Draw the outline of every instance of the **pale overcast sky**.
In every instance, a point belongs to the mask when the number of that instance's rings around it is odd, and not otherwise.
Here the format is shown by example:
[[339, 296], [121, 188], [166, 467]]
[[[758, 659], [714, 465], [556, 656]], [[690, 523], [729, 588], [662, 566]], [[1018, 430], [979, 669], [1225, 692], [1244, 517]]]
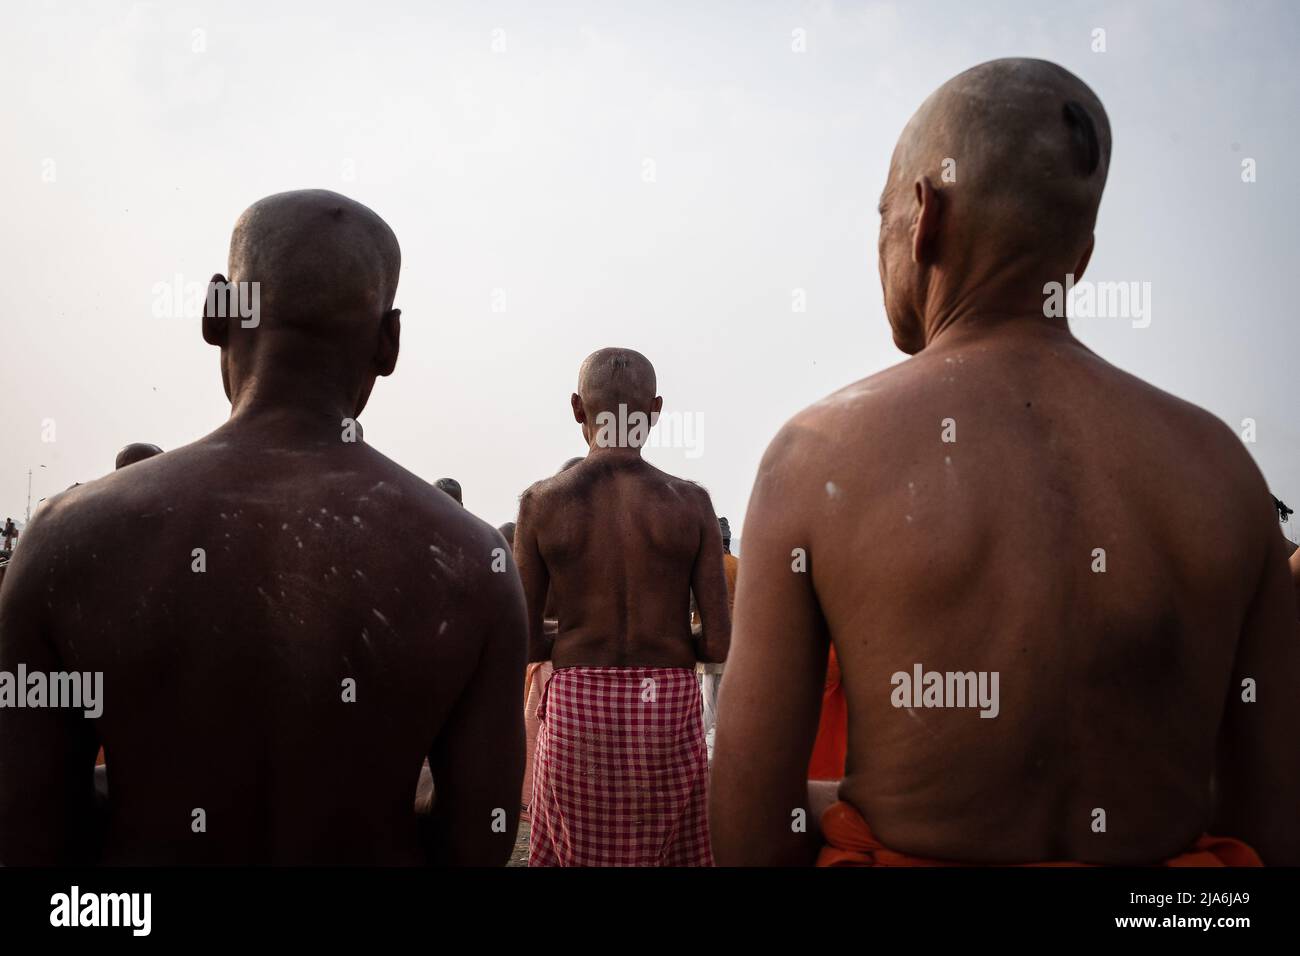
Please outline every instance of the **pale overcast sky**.
[[[108, 1], [7, 6], [0, 72], [0, 249], [5, 411], [0, 423], [0, 513], [22, 517], [30, 466], [36, 499], [107, 472], [124, 443], [147, 440], [172, 449], [217, 427], [227, 412], [215, 350], [203, 344], [195, 318], [155, 316], [156, 286], [224, 273], [229, 232], [240, 210], [267, 193], [306, 187], [337, 189], [372, 207], [392, 225], [402, 245], [403, 351], [394, 377], [380, 381], [362, 421], [369, 442], [424, 478], [458, 477], [469, 508], [496, 525], [513, 518], [519, 491], [584, 449], [567, 407], [580, 359], [602, 345], [641, 349], [656, 363], [666, 410], [691, 415], [698, 449], [652, 449], [655, 464], [703, 483], [737, 532], [765, 443], [792, 413], [830, 391], [900, 360], [885, 323], [875, 257], [876, 204], [896, 135], [925, 96], [950, 76], [986, 59], [1021, 54], [1054, 60], [1082, 76], [1107, 105], [1116, 143], [1089, 279], [1151, 283], [1151, 324], [1079, 319], [1076, 334], [1110, 361], [1214, 412], [1240, 432], [1243, 418], [1257, 422], [1252, 452], [1276, 494], [1300, 506], [1300, 337], [1295, 316], [1300, 188], [1290, 164], [1300, 155], [1300, 5], [1288, 2], [868, 2], [346, 3], [120, 3]], [[1257, 182], [1242, 182], [1242, 160], [1254, 159]]]

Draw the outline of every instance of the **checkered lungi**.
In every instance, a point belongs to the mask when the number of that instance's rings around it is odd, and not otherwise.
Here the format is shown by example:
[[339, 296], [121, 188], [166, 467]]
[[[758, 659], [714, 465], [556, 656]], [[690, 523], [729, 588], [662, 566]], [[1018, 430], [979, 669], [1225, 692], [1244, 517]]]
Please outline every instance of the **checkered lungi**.
[[537, 713], [541, 723], [537, 739], [531, 812], [530, 866], [712, 866], [707, 820], [707, 757], [702, 729], [700, 687], [691, 669], [639, 667], [575, 667], [556, 670], [545, 691]]

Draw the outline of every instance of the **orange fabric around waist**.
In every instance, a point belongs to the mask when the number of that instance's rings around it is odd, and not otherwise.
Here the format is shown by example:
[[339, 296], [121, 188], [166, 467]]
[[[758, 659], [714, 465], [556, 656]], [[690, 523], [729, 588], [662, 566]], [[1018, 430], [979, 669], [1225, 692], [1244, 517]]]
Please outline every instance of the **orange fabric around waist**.
[[[888, 849], [877, 839], [864, 819], [852, 805], [842, 801], [834, 804], [825, 811], [820, 821], [825, 842], [817, 861], [818, 867], [851, 866], [912, 867], [981, 865], [950, 862], [914, 856]], [[1259, 856], [1251, 847], [1236, 839], [1202, 835], [1190, 850], [1160, 864], [1167, 867], [1263, 866]], [[1056, 867], [1089, 866], [1093, 864], [1067, 862], [1023, 864], [1027, 866]]]
[[848, 742], [847, 723], [847, 704], [841, 680], [841, 671], [833, 645], [830, 650], [817, 735], [807, 774], [809, 780], [839, 780], [845, 776], [846, 759]]

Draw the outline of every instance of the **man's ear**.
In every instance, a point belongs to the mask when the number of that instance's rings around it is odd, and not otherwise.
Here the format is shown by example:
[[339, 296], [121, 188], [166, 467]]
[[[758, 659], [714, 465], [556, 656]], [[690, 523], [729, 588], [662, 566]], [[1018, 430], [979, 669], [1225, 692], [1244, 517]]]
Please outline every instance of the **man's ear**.
[[226, 307], [227, 303], [226, 295], [229, 283], [225, 276], [218, 273], [211, 277], [206, 294], [202, 324], [203, 338], [208, 344], [222, 348], [227, 347], [229, 330], [228, 326], [230, 309]]
[[394, 371], [400, 348], [400, 309], [388, 310], [382, 317], [379, 332], [379, 336], [374, 359], [375, 371], [378, 376], [389, 376]]
[[652, 404], [650, 417], [652, 427], [656, 425], [662, 409], [663, 401], [662, 396], [656, 396]]
[[576, 393], [571, 394], [571, 407], [574, 415], [575, 421], [581, 424], [586, 424], [586, 418], [585, 413], [580, 396]]
[[921, 265], [929, 265], [935, 260], [942, 209], [942, 196], [934, 188], [928, 177], [923, 176], [915, 183], [915, 194], [917, 203], [916, 216], [913, 228], [913, 244], [912, 257], [914, 262]]
[[1091, 234], [1087, 245], [1074, 269], [1074, 279], [1076, 283], [1082, 278], [1085, 270], [1090, 262], [1090, 259], [1095, 247], [1095, 234]]

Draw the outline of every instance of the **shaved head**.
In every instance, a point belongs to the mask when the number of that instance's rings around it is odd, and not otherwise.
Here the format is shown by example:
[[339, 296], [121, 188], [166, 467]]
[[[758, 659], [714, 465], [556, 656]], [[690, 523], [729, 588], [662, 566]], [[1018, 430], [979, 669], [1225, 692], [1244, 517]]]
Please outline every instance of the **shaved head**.
[[[214, 288], [229, 281], [232, 297], [256, 291], [257, 314], [254, 321], [244, 321], [234, 308], [214, 309], [212, 288], [204, 320], [204, 339], [222, 348], [222, 372], [227, 394], [236, 406], [241, 388], [264, 385], [278, 393], [270, 405], [293, 398], [293, 392], [337, 395], [319, 404], [334, 406], [347, 416], [361, 413], [376, 377], [390, 374], [395, 366], [400, 332], [399, 311], [392, 309], [400, 270], [401, 251], [393, 231], [376, 213], [354, 200], [327, 190], [303, 190], [276, 194], [255, 202], [238, 219], [230, 241], [228, 276], [213, 276]], [[256, 399], [266, 405], [269, 395]]]
[[145, 443], [133, 443], [124, 447], [118, 454], [115, 461], [115, 470], [119, 470], [127, 466], [163, 453], [162, 449], [156, 445]]
[[[937, 263], [947, 271], [947, 293], [954, 299], [970, 298], [955, 287], [962, 276], [972, 286], [995, 278], [1016, 281], [1027, 304], [1031, 289], [1041, 298], [1041, 284], [1086, 264], [1111, 155], [1111, 127], [1099, 98], [1079, 78], [1056, 64], [1037, 59], [1002, 59], [981, 64], [950, 79], [927, 98], [903, 130], [895, 150], [881, 202], [881, 273], [896, 341], [902, 326], [919, 318], [909, 314], [934, 288], [925, 288], [930, 276], [916, 275], [906, 260], [923, 267]], [[929, 217], [922, 220], [919, 207], [929, 202]]]
[[633, 350], [621, 348], [605, 348], [591, 354], [583, 362], [580, 369], [577, 393], [590, 416], [605, 412], [617, 413], [620, 405], [626, 406], [627, 411], [650, 412], [655, 399], [657, 383], [654, 367], [644, 355]]
[[595, 442], [603, 447], [618, 446], [640, 449], [662, 406], [662, 399], [656, 395], [657, 383], [654, 367], [644, 355], [631, 349], [605, 348], [591, 354], [582, 363], [579, 373], [578, 390], [570, 398], [575, 420], [582, 425], [584, 437], [591, 448]]
[[[1051, 247], [1080, 248], [1091, 234], [1109, 167], [1111, 140], [1109, 121], [1099, 99], [1078, 77], [1054, 63], [1033, 59], [1002, 59], [981, 64], [947, 81], [922, 104], [905, 128], [896, 147], [886, 192], [909, 189], [917, 176], [929, 175], [938, 189], [958, 193], [999, 243], [1024, 246], [1046, 243]], [[952, 174], [945, 180], [945, 159]]]
[[393, 306], [400, 268], [400, 248], [392, 229], [371, 209], [337, 193], [324, 190], [303, 190], [276, 194], [255, 202], [239, 217], [232, 235], [229, 254], [229, 274], [231, 282], [260, 282], [261, 306], [269, 321], [313, 330], [341, 322], [379, 316]]

